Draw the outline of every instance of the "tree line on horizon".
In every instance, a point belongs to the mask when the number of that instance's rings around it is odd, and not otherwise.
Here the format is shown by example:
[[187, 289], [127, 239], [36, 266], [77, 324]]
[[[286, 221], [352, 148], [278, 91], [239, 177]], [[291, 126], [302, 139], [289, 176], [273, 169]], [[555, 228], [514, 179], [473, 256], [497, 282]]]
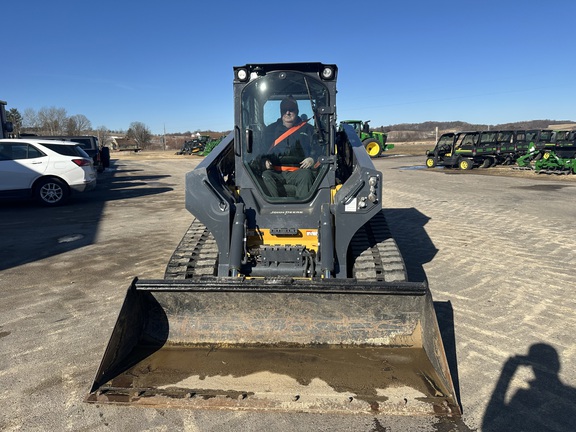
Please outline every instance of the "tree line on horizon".
[[68, 115], [65, 108], [53, 107], [43, 107], [37, 111], [32, 108], [27, 108], [21, 115], [17, 108], [10, 108], [6, 113], [7, 119], [13, 124], [15, 136], [70, 136], [93, 135], [97, 136], [100, 143], [106, 143], [112, 135], [122, 135], [134, 140], [137, 142], [140, 148], [146, 148], [150, 143], [153, 136], [148, 126], [141, 122], [136, 121], [131, 123], [127, 131], [113, 131], [104, 126], [93, 128], [90, 120], [84, 114]]
[[[91, 134], [98, 136], [100, 142], [106, 142], [109, 137], [115, 134], [134, 139], [144, 149], [156, 141], [148, 126], [141, 122], [132, 122], [126, 131], [113, 131], [104, 126], [93, 128], [89, 119], [83, 114], [68, 115], [66, 109], [54, 107], [43, 107], [37, 111], [28, 107], [22, 114], [14, 107], [7, 111], [8, 120], [14, 124], [14, 135], [29, 134], [57, 136], [61, 135], [74, 136]], [[393, 139], [400, 140], [429, 139], [433, 137], [437, 127], [439, 131], [462, 130], [544, 129], [556, 124], [576, 124], [576, 122], [568, 120], [533, 120], [493, 125], [468, 123], [463, 121], [429, 121], [418, 123], [403, 123], [371, 128], [372, 130], [389, 133]], [[225, 135], [230, 131], [197, 131], [174, 132], [166, 135], [173, 138], [190, 136], [198, 132], [215, 137]]]
[[516, 129], [520, 130], [525, 129], [545, 129], [552, 125], [559, 124], [572, 124], [576, 125], [576, 122], [568, 120], [553, 120], [546, 119], [542, 120], [533, 120], [498, 124], [494, 125], [469, 123], [462, 121], [450, 121], [446, 122], [438, 121], [428, 121], [420, 123], [404, 123], [385, 126], [381, 126], [375, 129], [382, 132], [401, 131], [412, 131], [425, 132], [434, 131], [436, 127], [440, 130], [494, 130], [499, 129], [501, 130]]
[[411, 141], [427, 141], [436, 139], [436, 128], [441, 133], [456, 131], [497, 130], [531, 130], [546, 129], [554, 125], [565, 125], [567, 124], [576, 125], [576, 122], [567, 120], [547, 120], [536, 120], [507, 123], [493, 125], [483, 124], [476, 124], [459, 121], [442, 122], [436, 121], [430, 121], [419, 123], [405, 123], [373, 128], [373, 130], [387, 133], [390, 141], [408, 142]]

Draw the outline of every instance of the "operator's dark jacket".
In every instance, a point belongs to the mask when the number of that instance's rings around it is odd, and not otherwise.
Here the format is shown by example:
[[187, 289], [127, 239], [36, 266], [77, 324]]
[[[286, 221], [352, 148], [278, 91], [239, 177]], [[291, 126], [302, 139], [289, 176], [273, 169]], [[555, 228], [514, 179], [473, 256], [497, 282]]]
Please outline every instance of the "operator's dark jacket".
[[[274, 141], [288, 130], [283, 124], [282, 120], [279, 119], [267, 127], [265, 131], [265, 137], [266, 145], [270, 146], [267, 153], [271, 162], [276, 166], [291, 166], [298, 167], [301, 161], [307, 157], [317, 158], [316, 149], [312, 148], [312, 140], [314, 132], [314, 128], [308, 124], [304, 125], [300, 128], [274, 146]], [[300, 125], [303, 121], [298, 117], [294, 126]]]

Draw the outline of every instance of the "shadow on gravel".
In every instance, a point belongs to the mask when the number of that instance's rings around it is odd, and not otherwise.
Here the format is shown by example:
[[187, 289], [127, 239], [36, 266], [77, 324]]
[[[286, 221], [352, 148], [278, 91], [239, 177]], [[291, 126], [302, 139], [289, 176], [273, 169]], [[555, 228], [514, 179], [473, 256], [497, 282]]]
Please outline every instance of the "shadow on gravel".
[[[386, 208], [384, 212], [388, 225], [404, 259], [408, 275], [408, 280], [416, 282], [428, 281], [423, 266], [434, 258], [438, 251], [425, 230], [425, 226], [431, 218], [414, 208], [396, 209]], [[460, 402], [459, 380], [454, 325], [454, 315], [451, 301], [442, 302], [434, 301], [434, 306], [445, 351], [456, 393], [456, 398]]]
[[414, 208], [399, 209], [385, 208], [384, 212], [388, 225], [393, 236], [397, 243], [406, 265], [409, 280], [416, 282], [426, 281], [426, 275], [423, 268], [424, 264], [430, 262], [434, 257], [438, 251], [429, 237], [424, 227], [429, 222], [430, 218]]
[[[576, 416], [576, 389], [561, 382], [558, 375], [561, 367], [559, 356], [554, 347], [545, 343], [538, 343], [530, 346], [527, 355], [517, 355], [509, 358], [504, 364], [500, 376], [486, 410], [483, 420], [482, 432], [519, 431], [553, 431], [566, 432], [574, 430], [574, 420]], [[534, 378], [530, 381], [521, 380], [517, 371], [522, 368], [530, 369]]]
[[99, 175], [96, 190], [85, 193], [73, 195], [68, 203], [62, 206], [51, 208], [43, 207], [32, 201], [6, 201], [0, 203], [0, 271], [77, 249], [94, 243], [106, 203], [118, 200], [124, 200], [165, 193], [174, 189], [161, 183], [171, 175], [146, 175], [145, 171], [119, 168], [115, 169], [113, 160], [112, 168]]

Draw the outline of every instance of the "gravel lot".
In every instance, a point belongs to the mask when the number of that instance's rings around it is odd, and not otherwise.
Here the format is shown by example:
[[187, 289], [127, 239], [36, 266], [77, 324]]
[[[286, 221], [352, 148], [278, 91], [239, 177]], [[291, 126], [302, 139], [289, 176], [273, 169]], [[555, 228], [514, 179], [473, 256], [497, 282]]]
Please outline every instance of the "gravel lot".
[[405, 258], [411, 280], [429, 280], [464, 415], [460, 421], [449, 423], [435, 419], [376, 416], [334, 416], [293, 413], [248, 413], [131, 408], [83, 404], [99, 364], [126, 291], [133, 277], [161, 278], [168, 259], [193, 219], [184, 207], [184, 175], [200, 161], [199, 157], [168, 154], [113, 154], [113, 168], [100, 175], [97, 190], [77, 197], [67, 206], [51, 209], [41, 208], [30, 202], [0, 203], [0, 285], [2, 292], [0, 311], [0, 431], [84, 430], [121, 431], [143, 430], [230, 431], [242, 430], [341, 431], [445, 431], [454, 430], [503, 431], [571, 431], [576, 412], [576, 369], [574, 267], [576, 260], [576, 176], [550, 177], [503, 168], [465, 172], [443, 169], [424, 169], [424, 156], [400, 156], [401, 148], [395, 154], [374, 161], [385, 177], [384, 205], [389, 223]]

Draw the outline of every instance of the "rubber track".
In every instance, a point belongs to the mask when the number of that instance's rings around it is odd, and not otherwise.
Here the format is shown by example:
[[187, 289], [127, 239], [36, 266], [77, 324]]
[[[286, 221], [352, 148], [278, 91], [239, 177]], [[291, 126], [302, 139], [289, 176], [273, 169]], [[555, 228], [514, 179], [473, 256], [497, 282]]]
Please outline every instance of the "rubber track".
[[353, 276], [359, 280], [392, 282], [395, 281], [407, 281], [407, 275], [404, 261], [401, 255], [398, 247], [389, 230], [383, 211], [381, 211], [358, 231], [352, 239], [350, 246], [353, 262]]
[[191, 278], [195, 276], [201, 276], [216, 275], [216, 270], [218, 253], [216, 241], [212, 235], [202, 223], [198, 220], [194, 219], [169, 261], [164, 276], [165, 279], [184, 279]]
[[[406, 280], [406, 271], [403, 259], [395, 241], [391, 235], [384, 215], [382, 211], [358, 231], [352, 239], [350, 246], [353, 263], [353, 276], [360, 280], [389, 282]], [[197, 276], [215, 275], [217, 266], [217, 245], [213, 236], [200, 221], [195, 218], [169, 261], [164, 275], [164, 279], [185, 279]]]

